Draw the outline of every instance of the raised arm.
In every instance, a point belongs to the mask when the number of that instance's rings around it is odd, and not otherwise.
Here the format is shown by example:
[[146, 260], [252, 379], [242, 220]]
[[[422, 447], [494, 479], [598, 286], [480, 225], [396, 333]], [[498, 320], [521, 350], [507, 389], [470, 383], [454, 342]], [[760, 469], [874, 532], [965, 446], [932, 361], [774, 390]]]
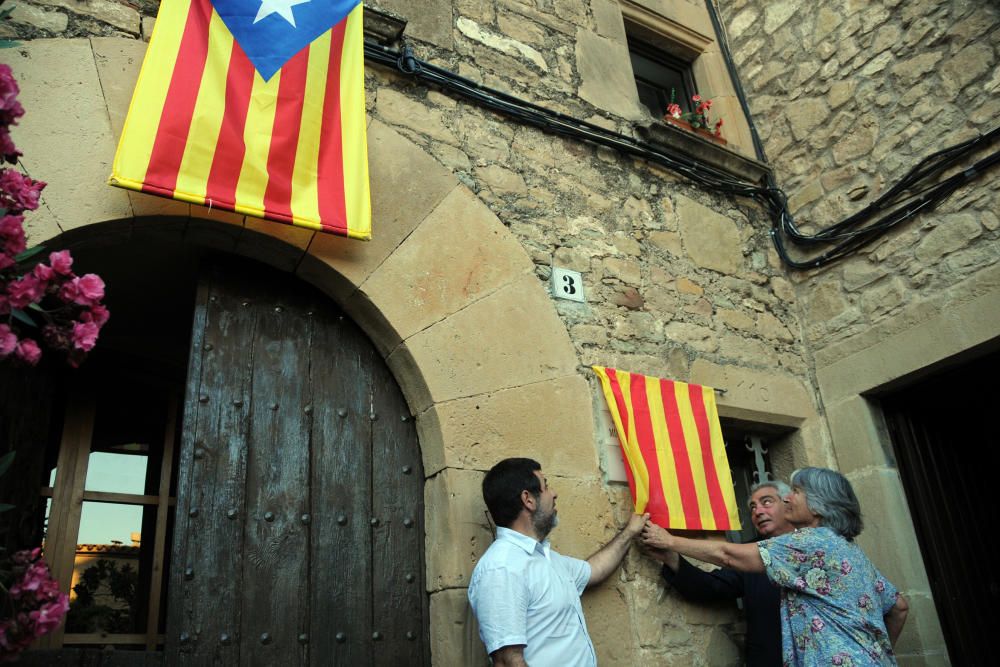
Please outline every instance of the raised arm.
[[639, 515], [633, 514], [625, 528], [600, 550], [591, 556], [587, 560], [591, 567], [591, 575], [586, 587], [594, 586], [601, 583], [618, 567], [628, 550], [632, 540], [640, 533], [648, 522], [649, 514]]
[[898, 595], [894, 605], [884, 617], [884, 620], [889, 636], [892, 645], [895, 646], [907, 617], [908, 613], [908, 603], [902, 595]]
[[742, 572], [765, 572], [764, 565], [756, 545], [752, 544], [734, 544], [720, 541], [698, 540], [679, 537], [652, 523], [647, 523], [642, 532], [642, 543], [649, 547], [659, 549], [666, 549], [710, 563]]

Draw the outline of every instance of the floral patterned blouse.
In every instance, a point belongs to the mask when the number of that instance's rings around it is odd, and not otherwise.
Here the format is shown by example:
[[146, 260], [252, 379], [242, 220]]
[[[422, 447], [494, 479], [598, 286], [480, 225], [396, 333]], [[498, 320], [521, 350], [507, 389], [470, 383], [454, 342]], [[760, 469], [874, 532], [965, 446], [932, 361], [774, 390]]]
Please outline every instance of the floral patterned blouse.
[[768, 578], [782, 589], [781, 622], [784, 666], [802, 666], [835, 665], [840, 666], [897, 665], [883, 618], [894, 605], [897, 597], [897, 589], [883, 577], [858, 546], [825, 527], [801, 529], [757, 543]]

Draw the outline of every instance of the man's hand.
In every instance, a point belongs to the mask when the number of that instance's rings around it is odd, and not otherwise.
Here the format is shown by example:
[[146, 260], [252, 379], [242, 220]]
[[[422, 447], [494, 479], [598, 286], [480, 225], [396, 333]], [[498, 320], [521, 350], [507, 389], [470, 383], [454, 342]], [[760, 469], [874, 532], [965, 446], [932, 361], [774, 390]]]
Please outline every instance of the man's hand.
[[513, 645], [503, 647], [492, 653], [493, 667], [528, 667], [523, 655], [524, 645]]
[[650, 523], [649, 521], [650, 513], [646, 513], [641, 515], [637, 514], [632, 514], [623, 532], [628, 539], [632, 539], [641, 533], [646, 525]]
[[641, 541], [646, 547], [663, 550], [673, 550], [671, 546], [671, 541], [673, 537], [669, 532], [649, 521], [642, 529]]

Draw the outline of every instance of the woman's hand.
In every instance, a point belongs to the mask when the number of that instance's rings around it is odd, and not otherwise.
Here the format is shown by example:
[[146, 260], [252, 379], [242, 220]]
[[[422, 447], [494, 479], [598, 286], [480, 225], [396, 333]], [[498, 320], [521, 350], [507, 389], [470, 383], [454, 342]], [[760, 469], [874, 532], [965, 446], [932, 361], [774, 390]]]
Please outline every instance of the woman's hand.
[[673, 537], [669, 532], [650, 521], [643, 528], [640, 539], [645, 546], [656, 549], [661, 549], [672, 550], [671, 541]]

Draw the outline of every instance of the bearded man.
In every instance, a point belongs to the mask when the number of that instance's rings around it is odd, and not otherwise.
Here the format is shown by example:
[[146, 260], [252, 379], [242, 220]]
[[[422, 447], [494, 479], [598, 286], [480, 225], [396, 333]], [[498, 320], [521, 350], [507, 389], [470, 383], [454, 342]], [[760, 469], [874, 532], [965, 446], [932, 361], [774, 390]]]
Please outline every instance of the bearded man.
[[497, 529], [496, 538], [475, 567], [468, 591], [469, 601], [479, 623], [480, 636], [496, 667], [596, 667], [596, 655], [586, 627], [579, 595], [587, 588], [599, 584], [618, 568], [632, 541], [646, 525], [649, 515], [632, 515], [626, 527], [605, 546], [585, 561], [564, 556], [551, 549], [547, 536], [557, 524], [556, 493], [549, 485], [538, 462], [525, 458], [511, 458], [499, 462], [486, 475], [483, 482], [483, 496]]

